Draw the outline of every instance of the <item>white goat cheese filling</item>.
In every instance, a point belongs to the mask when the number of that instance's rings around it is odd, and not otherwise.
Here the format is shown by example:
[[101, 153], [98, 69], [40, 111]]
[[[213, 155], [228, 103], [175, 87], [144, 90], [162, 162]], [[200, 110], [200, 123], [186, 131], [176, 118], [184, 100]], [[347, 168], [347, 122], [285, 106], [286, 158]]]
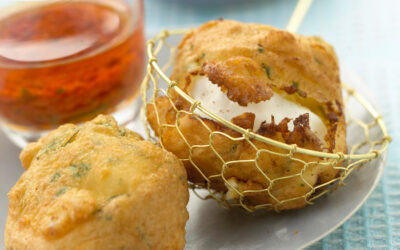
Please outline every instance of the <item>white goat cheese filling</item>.
[[[327, 132], [326, 126], [324, 124], [321, 119], [307, 108], [288, 100], [276, 93], [268, 100], [257, 103], [249, 103], [247, 107], [241, 106], [237, 103], [228, 99], [227, 95], [223, 92], [219, 86], [210, 82], [206, 76], [201, 76], [193, 79], [194, 85], [191, 94], [193, 98], [201, 102], [202, 106], [227, 120], [229, 120], [246, 112], [251, 112], [255, 114], [255, 119], [253, 131], [257, 131], [263, 121], [270, 123], [271, 121], [271, 115], [274, 115], [276, 125], [285, 118], [293, 119], [288, 124], [289, 131], [292, 131], [294, 126], [293, 123], [294, 119], [306, 113], [309, 113], [309, 122], [310, 128], [319, 138], [322, 144], [326, 144], [324, 138]], [[201, 115], [200, 111], [197, 110], [196, 113]]]

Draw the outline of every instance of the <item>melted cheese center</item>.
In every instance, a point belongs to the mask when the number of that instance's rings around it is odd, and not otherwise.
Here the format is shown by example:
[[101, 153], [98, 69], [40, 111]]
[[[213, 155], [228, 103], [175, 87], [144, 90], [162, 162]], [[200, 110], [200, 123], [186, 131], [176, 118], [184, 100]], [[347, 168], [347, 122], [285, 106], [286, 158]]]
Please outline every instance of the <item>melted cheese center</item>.
[[[192, 90], [191, 96], [195, 99], [201, 102], [204, 107], [212, 111], [216, 114], [228, 120], [233, 118], [246, 112], [251, 112], [255, 114], [255, 119], [253, 131], [257, 131], [263, 121], [270, 123], [271, 121], [271, 115], [274, 115], [276, 125], [285, 118], [293, 119], [288, 124], [289, 131], [292, 131], [294, 126], [293, 124], [293, 120], [301, 115], [308, 113], [309, 115], [309, 121], [311, 129], [318, 137], [323, 145], [325, 141], [324, 138], [327, 132], [325, 125], [319, 117], [307, 108], [290, 101], [276, 93], [268, 100], [257, 103], [249, 103], [247, 107], [241, 106], [237, 103], [228, 99], [227, 95], [215, 84], [209, 81], [208, 77], [202, 76], [194, 79], [194, 86]], [[196, 113], [201, 115], [201, 112], [197, 110]]]

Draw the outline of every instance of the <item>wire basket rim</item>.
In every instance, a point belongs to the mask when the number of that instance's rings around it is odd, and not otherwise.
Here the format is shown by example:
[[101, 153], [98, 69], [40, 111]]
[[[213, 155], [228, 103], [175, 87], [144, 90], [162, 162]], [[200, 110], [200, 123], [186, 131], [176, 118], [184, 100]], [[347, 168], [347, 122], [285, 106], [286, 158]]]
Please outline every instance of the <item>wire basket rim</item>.
[[[188, 29], [162, 30], [161, 32], [151, 39], [147, 41], [147, 45], [148, 65], [152, 67], [167, 84], [168, 88], [172, 88], [182, 97], [192, 105], [192, 109], [197, 109], [223, 125], [237, 132], [250, 139], [254, 139], [282, 149], [288, 150], [293, 153], [297, 153], [328, 159], [353, 160], [371, 160], [377, 158], [385, 151], [392, 140], [388, 133], [386, 125], [382, 117], [372, 105], [363, 97], [347, 84], [341, 83], [343, 89], [344, 89], [358, 101], [372, 117], [378, 125], [383, 136], [381, 139], [381, 148], [377, 150], [373, 150], [369, 153], [357, 154], [346, 154], [342, 152], [330, 153], [307, 149], [299, 147], [295, 144], [287, 144], [258, 134], [248, 129], [245, 129], [217, 115], [210, 110], [202, 106], [201, 103], [193, 98], [178, 87], [176, 82], [171, 80], [163, 71], [159, 65], [157, 58], [153, 53], [155, 44], [158, 40], [162, 40], [173, 35], [184, 35], [194, 30], [194, 28], [190, 28]], [[144, 79], [145, 82], [148, 79]]]

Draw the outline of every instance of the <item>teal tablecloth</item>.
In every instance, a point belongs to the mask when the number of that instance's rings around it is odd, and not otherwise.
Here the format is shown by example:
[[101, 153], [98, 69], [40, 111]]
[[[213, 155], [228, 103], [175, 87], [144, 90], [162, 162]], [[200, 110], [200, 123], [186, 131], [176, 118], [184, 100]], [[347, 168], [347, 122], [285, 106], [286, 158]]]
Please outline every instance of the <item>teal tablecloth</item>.
[[[315, 0], [303, 24], [299, 29], [299, 33], [307, 35], [318, 34], [334, 45], [340, 59], [361, 75], [370, 88], [382, 112], [393, 140], [389, 150], [387, 165], [382, 179], [379, 185], [361, 209], [342, 226], [325, 238], [313, 245], [309, 249], [400, 249], [400, 99], [400, 0]], [[234, 19], [247, 22], [256, 22], [270, 24], [277, 27], [284, 28], [295, 6], [296, 0], [278, 0], [222, 1], [226, 4], [217, 4], [219, 0], [209, 1], [209, 5], [189, 4], [200, 0], [145, 0], [147, 34], [154, 34], [164, 28], [173, 28], [195, 26], [208, 20], [222, 17], [226, 19]]]

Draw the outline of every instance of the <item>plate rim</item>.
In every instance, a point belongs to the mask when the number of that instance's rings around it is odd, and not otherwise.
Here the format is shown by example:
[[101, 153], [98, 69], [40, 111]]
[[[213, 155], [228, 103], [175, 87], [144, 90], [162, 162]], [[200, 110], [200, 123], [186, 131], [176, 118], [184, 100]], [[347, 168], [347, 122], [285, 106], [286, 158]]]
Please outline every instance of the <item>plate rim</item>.
[[386, 166], [387, 157], [388, 151], [386, 150], [381, 156], [377, 158], [372, 160], [373, 161], [380, 161], [379, 166], [379, 170], [373, 184], [367, 193], [355, 208], [349, 213], [340, 221], [334, 226], [332, 227], [324, 233], [310, 241], [310, 242], [304, 244], [297, 249], [304, 249], [319, 241], [324, 238], [330, 234], [342, 225], [360, 209], [370, 197], [382, 178], [384, 170]]

